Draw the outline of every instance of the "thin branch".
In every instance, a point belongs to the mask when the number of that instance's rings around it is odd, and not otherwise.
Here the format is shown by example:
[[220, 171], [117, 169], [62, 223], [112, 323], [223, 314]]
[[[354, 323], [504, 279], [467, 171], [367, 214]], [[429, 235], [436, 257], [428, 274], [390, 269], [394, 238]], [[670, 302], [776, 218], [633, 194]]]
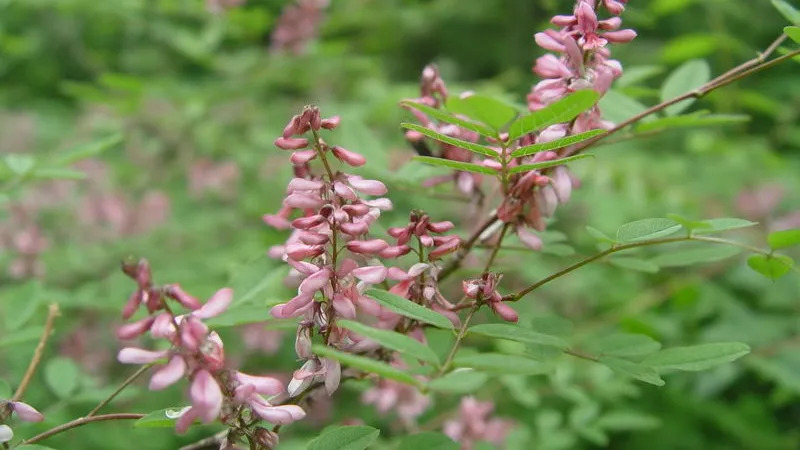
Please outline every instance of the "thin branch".
[[144, 414], [130, 413], [116, 413], [87, 417], [82, 417], [55, 427], [40, 434], [21, 442], [20, 445], [33, 444], [68, 430], [75, 428], [91, 423], [104, 421], [123, 420], [137, 420], [145, 416]]
[[33, 356], [25, 373], [20, 383], [11, 400], [12, 401], [17, 401], [21, 399], [37, 368], [41, 360], [46, 343], [52, 331], [55, 319], [59, 314], [59, 309], [57, 303], [51, 303], [48, 308], [48, 314], [42, 334], [34, 352]]
[[438, 280], [442, 281], [460, 267], [464, 259], [485, 231], [495, 224], [498, 219], [496, 213], [494, 213], [470, 236], [464, 244], [462, 244], [455, 256], [456, 257], [447, 264], [438, 275]]
[[108, 397], [102, 401], [85, 416], [90, 417], [94, 416], [98, 411], [108, 404], [129, 385], [153, 366], [155, 364], [151, 363], [145, 365], [141, 367], [129, 377], [112, 393]]
[[510, 225], [509, 223], [505, 223], [502, 228], [497, 241], [493, 248], [489, 258], [488, 259], [483, 271], [484, 273], [488, 272], [501, 248], [502, 242], [505, 236]]
[[649, 108], [618, 124], [606, 133], [582, 142], [566, 152], [563, 156], [570, 156], [588, 148], [600, 141], [637, 122], [650, 115], [660, 111], [672, 105], [688, 99], [699, 99], [714, 90], [732, 83], [748, 76], [754, 73], [771, 67], [800, 54], [800, 49], [791, 52], [766, 62], [766, 58], [776, 50], [786, 37], [782, 34], [763, 52], [756, 57], [726, 72], [694, 90], [665, 101]]
[[507, 295], [503, 297], [503, 301], [507, 301], [512, 302], [517, 301], [529, 293], [552, 281], [570, 273], [588, 264], [611, 254], [634, 248], [651, 246], [670, 243], [695, 241], [734, 246], [742, 248], [758, 254], [767, 255], [771, 255], [770, 251], [763, 250], [740, 242], [714, 237], [690, 235], [679, 237], [652, 240], [614, 246], [606, 250], [586, 258], [548, 276], [526, 288], [516, 293]]
[[446, 359], [442, 365], [440, 370], [437, 375], [437, 377], [441, 377], [449, 368], [459, 348], [461, 342], [466, 334], [470, 322], [474, 315], [479, 309], [481, 305], [479, 302], [476, 302], [465, 318], [459, 331], [456, 337], [456, 339]]

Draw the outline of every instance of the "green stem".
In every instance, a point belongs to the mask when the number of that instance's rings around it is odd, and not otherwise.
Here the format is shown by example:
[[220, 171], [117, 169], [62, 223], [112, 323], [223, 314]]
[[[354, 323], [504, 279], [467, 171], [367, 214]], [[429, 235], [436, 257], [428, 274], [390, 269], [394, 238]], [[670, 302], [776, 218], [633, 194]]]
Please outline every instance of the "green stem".
[[76, 428], [91, 423], [103, 421], [124, 420], [137, 420], [145, 416], [144, 414], [128, 413], [115, 413], [113, 414], [109, 414], [78, 418], [74, 420], [63, 424], [46, 431], [29, 439], [23, 441], [19, 444], [22, 445], [33, 444], [71, 429]]

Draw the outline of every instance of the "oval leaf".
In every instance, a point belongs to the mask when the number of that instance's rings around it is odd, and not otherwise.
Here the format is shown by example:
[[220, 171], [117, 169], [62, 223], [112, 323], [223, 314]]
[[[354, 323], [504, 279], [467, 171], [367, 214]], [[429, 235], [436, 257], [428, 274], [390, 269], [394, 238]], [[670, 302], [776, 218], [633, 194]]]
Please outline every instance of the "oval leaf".
[[416, 156], [412, 158], [414, 160], [436, 166], [445, 167], [456, 170], [468, 172], [489, 174], [492, 175], [498, 175], [497, 171], [488, 167], [477, 164], [462, 162], [441, 158], [421, 156]]
[[600, 357], [599, 362], [607, 367], [617, 374], [630, 377], [644, 382], [658, 386], [663, 386], [665, 383], [655, 369], [632, 361], [613, 357]]
[[377, 440], [381, 430], [367, 426], [339, 426], [327, 428], [321, 435], [311, 441], [306, 448], [308, 450], [364, 450]]
[[459, 394], [471, 393], [477, 390], [483, 386], [489, 378], [488, 374], [470, 369], [457, 369], [439, 378], [432, 380], [428, 385], [429, 389], [440, 392]]
[[365, 357], [339, 351], [327, 346], [319, 344], [312, 345], [312, 351], [317, 355], [333, 359], [338, 361], [344, 365], [359, 369], [368, 373], [376, 374], [384, 378], [390, 379], [411, 385], [419, 386], [420, 382], [415, 378], [409, 374], [381, 361]]
[[406, 101], [402, 101], [401, 105], [419, 110], [419, 111], [440, 121], [456, 125], [463, 128], [473, 131], [483, 136], [497, 138], [498, 134], [493, 130], [481, 124], [465, 120], [438, 109], [416, 102]]
[[512, 174], [537, 170], [560, 165], [577, 160], [594, 157], [592, 154], [580, 154], [554, 160], [540, 162], [538, 163], [520, 165], [512, 168], [507, 172]]
[[512, 106], [491, 97], [480, 95], [471, 95], [463, 98], [457, 97], [449, 97], [446, 106], [449, 111], [456, 114], [461, 114], [485, 124], [498, 131], [518, 116], [518, 111]]
[[512, 355], [496, 353], [479, 353], [454, 357], [453, 363], [455, 367], [471, 368], [486, 373], [503, 375], [504, 374], [519, 374], [523, 375], [542, 374], [550, 371], [550, 367], [538, 361], [518, 355]]
[[555, 347], [562, 349], [566, 349], [569, 345], [566, 341], [556, 336], [539, 333], [535, 331], [515, 325], [505, 324], [480, 324], [468, 329], [470, 333], [478, 334], [490, 337], [505, 339], [528, 344], [536, 344]]
[[519, 157], [533, 154], [544, 151], [558, 149], [584, 141], [595, 137], [604, 134], [606, 130], [590, 130], [585, 132], [573, 135], [547, 142], [530, 145], [519, 148], [512, 153], [512, 157]]
[[61, 399], [69, 398], [78, 386], [80, 371], [77, 365], [71, 359], [63, 357], [58, 357], [50, 360], [44, 367], [44, 375], [46, 383], [53, 393]]
[[740, 253], [742, 249], [738, 247], [717, 245], [715, 246], [705, 246], [675, 250], [655, 256], [650, 261], [660, 267], [678, 267], [691, 265], [699, 263], [704, 263], [717, 261], [731, 257]]
[[652, 218], [648, 219], [644, 219], [624, 224], [619, 227], [616, 234], [616, 240], [620, 243], [644, 241], [654, 239], [671, 235], [680, 229], [682, 226], [673, 220], [664, 218]]
[[660, 350], [661, 344], [646, 335], [640, 334], [635, 334], [621, 333], [607, 336], [596, 339], [589, 343], [587, 349], [594, 353], [597, 353], [603, 356], [630, 358], [642, 357]]
[[750, 352], [749, 346], [743, 343], [733, 342], [729, 343], [715, 343], [665, 349], [644, 359], [642, 364], [659, 369], [672, 369], [688, 371], [698, 371], [707, 369], [736, 360]]
[[453, 329], [453, 324], [444, 316], [430, 309], [417, 304], [409, 300], [386, 291], [375, 289], [368, 289], [365, 294], [374, 299], [383, 306], [392, 311], [402, 315], [440, 328]]
[[792, 229], [788, 230], [777, 231], [769, 234], [767, 239], [770, 246], [773, 250], [785, 248], [797, 245], [800, 245], [800, 229]]
[[[661, 88], [661, 101], [663, 102], [674, 98], [689, 92], [701, 86], [710, 80], [711, 72], [708, 62], [698, 59], [688, 61], [679, 67], [668, 76]], [[689, 98], [665, 108], [666, 115], [676, 115], [688, 108], [696, 99]]]
[[702, 224], [693, 234], [709, 234], [736, 229], [749, 227], [757, 225], [757, 222], [754, 222], [743, 219], [735, 218], [716, 218], [700, 221], [699, 224]]
[[660, 267], [650, 261], [634, 257], [620, 256], [616, 256], [608, 259], [608, 262], [612, 265], [625, 269], [633, 270], [648, 273], [657, 273]]
[[779, 255], [775, 254], [770, 256], [757, 254], [750, 256], [747, 261], [749, 267], [759, 273], [770, 279], [775, 280], [785, 275], [790, 271], [794, 264], [793, 259], [785, 255]]
[[401, 123], [401, 127], [411, 130], [416, 131], [432, 139], [474, 152], [475, 153], [492, 158], [497, 159], [499, 156], [497, 152], [490, 148], [482, 145], [458, 139], [442, 134], [428, 128], [414, 124], [408, 123]]
[[599, 98], [599, 94], [593, 90], [586, 89], [575, 92], [566, 97], [555, 102], [542, 109], [521, 117], [512, 123], [509, 128], [509, 142], [516, 140], [525, 135], [552, 125], [571, 121], [581, 113], [593, 106]]
[[133, 426], [137, 428], [174, 428], [176, 420], [190, 407], [178, 406], [180, 407], [175, 407], [163, 409], [151, 412], [136, 421]]
[[438, 356], [429, 347], [410, 337], [393, 331], [374, 328], [360, 323], [348, 320], [339, 320], [335, 323], [340, 327], [347, 329], [372, 340], [387, 348], [410, 356], [439, 367], [440, 363]]
[[800, 44], [800, 27], [796, 26], [792, 26], [788, 27], [784, 27], [784, 33], [797, 43]]

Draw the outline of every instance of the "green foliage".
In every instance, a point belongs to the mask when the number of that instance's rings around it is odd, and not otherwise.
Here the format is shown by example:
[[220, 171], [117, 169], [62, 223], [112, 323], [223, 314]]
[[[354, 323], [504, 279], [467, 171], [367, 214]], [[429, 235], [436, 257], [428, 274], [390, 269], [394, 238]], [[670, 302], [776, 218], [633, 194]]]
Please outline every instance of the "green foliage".
[[438, 356], [428, 347], [414, 339], [393, 331], [379, 329], [367, 326], [355, 321], [341, 320], [336, 323], [342, 327], [370, 339], [387, 348], [432, 364], [435, 366], [441, 365]]
[[461, 368], [453, 371], [428, 383], [428, 388], [432, 391], [453, 394], [466, 394], [473, 393], [482, 387], [488, 381], [489, 377], [487, 373], [467, 368]]
[[782, 249], [798, 245], [800, 245], [800, 229], [793, 229], [789, 230], [777, 231], [769, 234], [767, 238], [770, 247], [774, 250]]
[[133, 426], [137, 428], [174, 428], [176, 421], [184, 411], [186, 407], [175, 407], [171, 408], [166, 408], [151, 412], [136, 421]]
[[415, 320], [442, 328], [446, 328], [452, 329], [453, 325], [447, 318], [440, 314], [389, 292], [376, 289], [370, 289], [365, 293], [385, 307], [392, 311]]
[[679, 347], [664, 349], [645, 358], [642, 364], [659, 369], [673, 369], [687, 371], [694, 371], [707, 370], [716, 366], [736, 360], [749, 353], [751, 349], [744, 343], [712, 343], [686, 347]]
[[307, 447], [308, 450], [362, 450], [367, 448], [379, 438], [380, 430], [367, 426], [342, 426], [338, 427], [331, 427], [327, 429], [319, 436], [310, 442]]
[[748, 266], [757, 272], [773, 280], [775, 280], [785, 275], [790, 272], [794, 264], [793, 258], [785, 255], [761, 255], [759, 254], [750, 256], [747, 261]]
[[537, 332], [520, 326], [507, 324], [480, 324], [469, 328], [470, 334], [477, 334], [490, 337], [510, 340], [527, 344], [535, 344], [555, 347], [561, 349], [567, 348], [569, 344], [560, 337]]
[[44, 374], [47, 385], [55, 395], [61, 399], [67, 399], [74, 393], [79, 384], [80, 370], [73, 361], [67, 358], [60, 357], [51, 359], [47, 362], [44, 368]]
[[[691, 60], [683, 64], [668, 76], [661, 88], [661, 102], [666, 101], [692, 91], [692, 90], [700, 87], [711, 79], [711, 71], [707, 62], [703, 60]], [[687, 99], [670, 106], [665, 109], [666, 114], [673, 116], [679, 114], [691, 105], [695, 99]]]
[[572, 93], [568, 96], [553, 103], [542, 109], [520, 117], [509, 125], [509, 135], [508, 139], [512, 141], [532, 132], [543, 129], [551, 125], [571, 121], [581, 113], [595, 104], [599, 98], [599, 94], [592, 90], [583, 90]]
[[315, 344], [311, 350], [317, 355], [337, 360], [344, 365], [358, 369], [368, 373], [376, 374], [384, 378], [390, 379], [415, 386], [420, 386], [420, 381], [409, 374], [386, 363], [374, 359], [343, 352], [324, 345]]

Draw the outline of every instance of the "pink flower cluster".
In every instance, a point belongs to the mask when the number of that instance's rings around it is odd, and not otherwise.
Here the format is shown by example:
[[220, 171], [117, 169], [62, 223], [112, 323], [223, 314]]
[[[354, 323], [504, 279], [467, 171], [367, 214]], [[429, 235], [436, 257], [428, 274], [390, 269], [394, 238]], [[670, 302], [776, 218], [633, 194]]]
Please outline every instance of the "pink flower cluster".
[[[304, 418], [305, 412], [296, 405], [272, 405], [269, 398], [285, 392], [283, 383], [272, 377], [256, 376], [226, 368], [223, 343], [219, 335], [202, 321], [222, 314], [233, 301], [233, 290], [226, 288], [220, 289], [204, 304], [175, 284], [158, 287], [154, 286], [149, 265], [145, 260], [123, 263], [123, 271], [138, 284], [123, 312], [123, 318], [128, 319], [143, 305], [148, 316], [118, 328], [117, 335], [122, 340], [134, 339], [148, 332], [153, 338], [167, 341], [169, 347], [162, 350], [150, 350], [133, 347], [123, 348], [118, 355], [118, 361], [128, 364], [148, 364], [166, 360], [151, 377], [149, 386], [151, 390], [161, 390], [184, 378], [190, 380], [189, 395], [191, 406], [182, 411], [176, 423], [177, 432], [183, 432], [198, 418], [205, 424], [218, 420], [232, 427], [238, 427], [241, 416], [245, 411], [253, 418], [262, 419], [274, 424], [286, 424]], [[173, 306], [180, 306], [189, 312], [177, 316], [173, 311]], [[169, 306], [168, 300], [174, 301], [177, 305]]]
[[504, 320], [512, 322], [517, 322], [519, 318], [517, 312], [507, 304], [503, 303], [502, 297], [496, 289], [499, 282], [502, 278], [502, 275], [488, 272], [483, 274], [480, 279], [467, 280], [462, 282], [462, 289], [466, 297], [486, 304], [499, 316]]
[[[627, 0], [603, 0], [602, 4], [612, 17], [599, 21], [596, 10], [601, 6], [594, 0], [578, 0], [571, 15], [560, 15], [553, 18], [552, 23], [563, 28], [536, 33], [535, 40], [538, 45], [551, 52], [537, 59], [532, 71], [545, 79], [534, 86], [527, 98], [530, 111], [541, 109], [573, 92], [590, 88], [603, 95], [608, 90], [612, 82], [622, 74], [622, 67], [618, 61], [611, 59], [607, 44], [630, 42], [637, 34], [631, 29], [620, 30], [621, 20], [617, 15], [621, 13]], [[572, 189], [579, 184], [564, 166], [551, 169], [548, 177], [538, 170], [522, 173], [514, 177], [512, 186], [498, 211], [498, 216], [503, 222], [516, 224], [517, 235], [523, 243], [534, 249], [540, 249], [542, 244], [540, 238], [525, 227], [542, 231], [546, 228], [545, 219], [553, 215], [558, 205], [569, 201]], [[519, 141], [520, 146], [548, 142], [570, 135], [594, 129], [608, 129], [614, 125], [602, 119], [599, 107], [595, 105], [571, 122], [552, 125], [534, 135], [525, 136]], [[519, 163], [533, 163], [556, 159], [562, 156], [555, 152], [539, 152], [524, 159]]]
[[494, 409], [494, 404], [490, 402], [482, 402], [472, 397], [464, 397], [461, 402], [458, 416], [446, 422], [444, 426], [444, 433], [454, 440], [460, 442], [462, 450], [470, 450], [474, 448], [475, 444], [481, 441], [488, 442], [500, 447], [504, 442], [509, 431], [513, 428], [513, 423], [507, 420], [495, 418], [488, 418]]
[[[264, 216], [265, 223], [280, 229], [291, 229], [292, 233], [284, 245], [270, 248], [270, 255], [284, 259], [292, 268], [290, 278], [298, 282], [297, 295], [287, 302], [274, 306], [270, 313], [277, 318], [302, 317], [297, 330], [295, 349], [303, 364], [295, 373], [288, 387], [289, 395], [294, 396], [317, 384], [323, 384], [330, 395], [337, 389], [341, 378], [341, 367], [337, 361], [313, 355], [310, 342], [315, 334], [321, 336], [324, 343], [340, 350], [356, 353], [372, 352], [380, 348], [375, 342], [336, 326], [336, 318], [358, 320], [379, 328], [390, 329], [403, 325], [402, 316], [388, 310], [363, 293], [372, 285], [396, 282], [390, 291], [447, 314], [454, 320], [459, 320], [450, 309], [454, 306], [440, 294], [436, 282], [439, 258], [457, 249], [460, 242], [457, 236], [441, 235], [455, 227], [451, 222], [434, 222], [423, 212], [412, 212], [408, 223], [401, 227], [390, 228], [387, 233], [396, 241], [390, 242], [370, 236], [370, 229], [382, 212], [393, 206], [386, 197], [373, 198], [387, 193], [384, 183], [341, 172], [333, 164], [336, 160], [345, 166], [362, 166], [366, 161], [360, 154], [326, 143], [320, 135], [321, 131], [338, 127], [339, 117], [323, 119], [316, 107], [306, 107], [303, 112], [293, 117], [275, 143], [281, 149], [290, 150], [295, 176], [288, 184], [283, 206], [277, 214]], [[381, 259], [395, 259], [411, 253], [415, 253], [419, 262], [406, 269], [385, 266]], [[318, 160], [323, 170], [318, 174], [309, 164]], [[422, 334], [409, 328], [403, 330], [422, 340]]]
[[[448, 91], [444, 81], [441, 77], [437, 67], [433, 65], [429, 65], [424, 68], [421, 76], [420, 89], [421, 97], [409, 100], [435, 108], [443, 108], [448, 96]], [[479, 141], [479, 135], [473, 131], [446, 123], [438, 123], [414, 108], [409, 109], [421, 125], [445, 135], [469, 142], [475, 142]], [[477, 193], [482, 179], [481, 174], [459, 171], [455, 171], [452, 176], [445, 176], [435, 177], [425, 181], [423, 186], [430, 187], [454, 180], [459, 190], [466, 194]], [[434, 156], [460, 162], [472, 162], [474, 155], [471, 151], [438, 141], [435, 141], [438, 151]], [[405, 134], [406, 139], [424, 156], [430, 156], [431, 152], [427, 144], [429, 140], [420, 132], [413, 130], [408, 130]]]

